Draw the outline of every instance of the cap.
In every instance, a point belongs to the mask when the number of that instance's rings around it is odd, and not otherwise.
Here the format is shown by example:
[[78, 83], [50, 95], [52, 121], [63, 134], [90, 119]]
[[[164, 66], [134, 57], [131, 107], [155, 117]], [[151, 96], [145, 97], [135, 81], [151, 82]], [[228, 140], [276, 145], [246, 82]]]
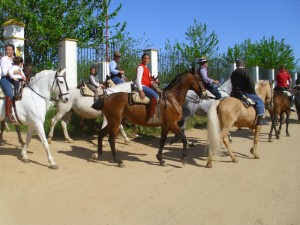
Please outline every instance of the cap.
[[117, 51], [115, 51], [114, 53], [114, 57], [115, 56], [121, 57], [121, 53]]
[[235, 62], [237, 66], [242, 65], [244, 65], [245, 64], [243, 60], [239, 59], [235, 59], [237, 60]]
[[207, 59], [205, 58], [200, 58], [198, 62], [199, 64], [202, 63], [207, 62]]

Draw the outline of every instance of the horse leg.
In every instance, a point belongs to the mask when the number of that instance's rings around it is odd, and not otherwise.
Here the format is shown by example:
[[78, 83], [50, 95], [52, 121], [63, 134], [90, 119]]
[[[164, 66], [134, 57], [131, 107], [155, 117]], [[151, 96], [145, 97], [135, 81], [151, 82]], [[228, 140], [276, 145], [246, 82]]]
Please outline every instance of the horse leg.
[[21, 145], [24, 145], [25, 144], [22, 138], [21, 133], [20, 126], [19, 125], [15, 125], [15, 128], [18, 136], [18, 140]]
[[21, 152], [22, 157], [21, 161], [25, 163], [30, 163], [30, 161], [27, 155], [27, 150], [31, 140], [32, 134], [34, 130], [32, 127], [29, 127], [27, 133], [26, 140]]
[[289, 137], [290, 137], [289, 130], [288, 132], [289, 121], [290, 113], [287, 113], [286, 118], [286, 122], [285, 120], [286, 124], [286, 136]]
[[281, 112], [280, 117], [280, 118], [279, 122], [280, 120], [279, 124], [278, 133], [278, 137], [276, 134], [276, 138], [279, 139], [280, 138], [279, 135], [281, 134], [281, 130], [283, 122], [283, 115]]
[[163, 159], [162, 152], [167, 138], [167, 134], [169, 132], [167, 131], [162, 127], [160, 142], [160, 144], [158, 152], [156, 156], [157, 160], [159, 161], [161, 166], [165, 166], [167, 165], [165, 161]]
[[228, 135], [225, 135], [224, 139], [223, 137], [223, 142], [229, 154], [232, 161], [233, 162], [237, 163], [238, 161], [238, 160], [233, 153], [230, 146], [230, 142], [229, 144], [230, 140], [228, 139]]
[[48, 160], [48, 161], [50, 164], [49, 168], [54, 169], [58, 169], [58, 167], [56, 163], [55, 163], [51, 154], [51, 153], [47, 139], [45, 133], [44, 128], [42, 123], [38, 124], [37, 123], [36, 129], [35, 129], [46, 151], [47, 156]]
[[69, 142], [71, 143], [74, 141], [69, 137], [67, 129], [67, 123], [71, 117], [72, 112], [70, 111], [65, 114], [64, 113], [60, 113], [58, 112], [51, 120], [51, 125], [50, 130], [48, 136], [48, 142], [50, 145], [53, 137], [54, 129], [54, 128], [58, 121], [62, 120], [61, 124], [62, 126], [63, 131], [65, 139]]
[[124, 130], [124, 128], [122, 124], [119, 126], [119, 128], [124, 138], [124, 140], [127, 144], [128, 142], [129, 144], [130, 140], [126, 134]]
[[0, 145], [2, 145], [3, 135], [3, 134], [5, 127], [5, 122], [3, 121], [1, 121], [1, 125], [0, 138]]
[[271, 128], [269, 134], [269, 142], [272, 142], [272, 138], [273, 128], [275, 131], [276, 134], [276, 124], [275, 117], [273, 116], [271, 116]]
[[257, 152], [257, 144], [259, 139], [259, 135], [262, 127], [261, 125], [257, 125], [255, 128], [255, 132], [254, 141], [252, 148], [250, 149], [250, 153], [253, 154], [253, 155], [255, 159], [259, 159], [260, 157]]

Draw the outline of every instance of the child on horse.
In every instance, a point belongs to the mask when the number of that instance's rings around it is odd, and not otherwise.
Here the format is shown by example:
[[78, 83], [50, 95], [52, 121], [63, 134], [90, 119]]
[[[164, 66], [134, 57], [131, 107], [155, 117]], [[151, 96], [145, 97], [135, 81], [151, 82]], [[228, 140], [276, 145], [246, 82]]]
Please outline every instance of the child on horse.
[[290, 75], [284, 67], [285, 66], [280, 66], [277, 74], [275, 79], [276, 81], [276, 86], [274, 89], [274, 91], [282, 92], [284, 91], [288, 91], [290, 94], [290, 111], [291, 111], [295, 112], [295, 108], [293, 107], [294, 103], [294, 97], [293, 93], [290, 92], [289, 87], [291, 87], [292, 83], [292, 79]]
[[[26, 79], [25, 75], [22, 70], [23, 68], [23, 58], [18, 56], [17, 56], [13, 58], [13, 66], [9, 69], [8, 73], [11, 79], [11, 81], [14, 86], [14, 94], [15, 100], [19, 100], [20, 98], [20, 82], [22, 81], [26, 81]], [[17, 70], [18, 74], [15, 73]]]
[[97, 75], [96, 67], [94, 66], [93, 65], [90, 69], [90, 71], [89, 82], [87, 84], [91, 91], [92, 90], [94, 93], [94, 102], [98, 101], [100, 90], [98, 89], [106, 87], [100, 83], [99, 80], [98, 76]]

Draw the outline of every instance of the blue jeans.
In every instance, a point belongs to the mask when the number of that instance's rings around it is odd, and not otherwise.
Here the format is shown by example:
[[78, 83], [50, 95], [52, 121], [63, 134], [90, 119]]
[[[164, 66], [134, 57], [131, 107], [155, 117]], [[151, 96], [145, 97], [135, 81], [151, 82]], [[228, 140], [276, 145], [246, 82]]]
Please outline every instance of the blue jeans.
[[1, 87], [4, 94], [11, 99], [13, 99], [13, 91], [12, 84], [9, 77], [7, 76], [5, 77], [1, 77], [0, 83], [0, 87]]
[[222, 97], [220, 92], [219, 92], [217, 87], [212, 84], [206, 84], [204, 85], [206, 89], [216, 97], [216, 100], [223, 98]]
[[150, 88], [146, 86], [142, 86], [143, 91], [145, 94], [150, 100], [154, 97], [156, 100], [157, 102], [159, 97], [158, 95], [155, 91]]
[[124, 80], [122, 79], [118, 76], [112, 76], [111, 78], [113, 82], [117, 85], [118, 84], [124, 83]]
[[256, 104], [256, 112], [258, 116], [264, 115], [265, 111], [264, 103], [260, 97], [255, 94], [244, 93], [245, 96], [253, 100]]

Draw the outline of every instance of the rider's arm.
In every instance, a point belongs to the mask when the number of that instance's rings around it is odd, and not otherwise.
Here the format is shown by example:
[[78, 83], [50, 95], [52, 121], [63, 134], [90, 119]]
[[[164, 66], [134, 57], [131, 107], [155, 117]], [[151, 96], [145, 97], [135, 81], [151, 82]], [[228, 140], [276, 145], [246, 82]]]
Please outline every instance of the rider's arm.
[[120, 71], [116, 69], [117, 67], [117, 65], [115, 61], [113, 59], [109, 64], [110, 73], [116, 75], [117, 75]]
[[137, 76], [136, 83], [138, 90], [142, 90], [142, 81], [143, 71], [143, 67], [141, 66], [140, 65], [137, 69]]
[[101, 86], [95, 81], [95, 79], [93, 75], [90, 75], [90, 82], [93, 86], [97, 87]]

